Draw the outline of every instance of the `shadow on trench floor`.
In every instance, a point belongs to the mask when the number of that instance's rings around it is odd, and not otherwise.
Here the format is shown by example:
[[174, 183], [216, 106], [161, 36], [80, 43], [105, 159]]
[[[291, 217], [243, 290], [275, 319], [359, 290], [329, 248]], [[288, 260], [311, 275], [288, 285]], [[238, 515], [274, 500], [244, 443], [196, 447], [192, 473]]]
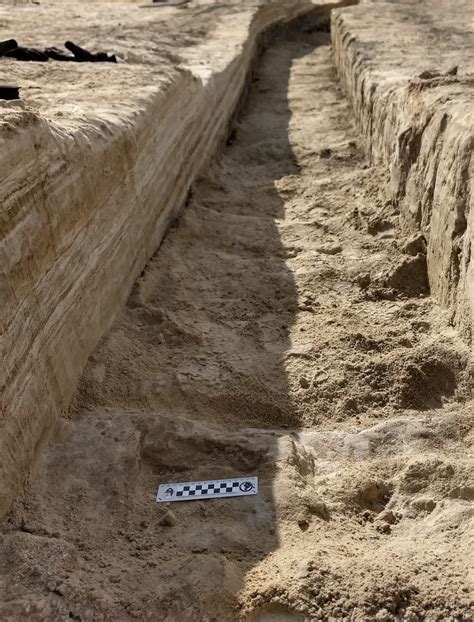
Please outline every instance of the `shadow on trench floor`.
[[[19, 501], [3, 532], [0, 577], [6, 594], [0, 607], [3, 619], [222, 621], [253, 615], [262, 620], [342, 619], [358, 610], [363, 620], [385, 608], [388, 616], [419, 614], [432, 594], [416, 583], [432, 562], [433, 551], [422, 544], [417, 550], [421, 575], [411, 581], [413, 546], [393, 555], [393, 535], [406, 541], [405, 518], [415, 530], [432, 508], [433, 488], [464, 506], [463, 474], [441, 456], [409, 462], [425, 450], [430, 456], [440, 434], [458, 455], [466, 429], [463, 417], [466, 388], [466, 352], [427, 295], [422, 257], [401, 251], [396, 210], [383, 201], [384, 172], [368, 168], [332, 63], [328, 34], [307, 27], [274, 40], [263, 55], [245, 105], [226, 148], [193, 187], [188, 206], [139, 281], [119, 319], [90, 358], [75, 405], [59, 425], [53, 442], [41, 460], [25, 497]], [[257, 497], [163, 505], [153, 502], [159, 483], [242, 476], [258, 475], [261, 489]], [[462, 591], [462, 578], [438, 586], [439, 610], [449, 611], [450, 592]], [[414, 505], [410, 486], [415, 472], [426, 501]], [[444, 418], [423, 416], [433, 408], [443, 409]], [[442, 519], [449, 522], [454, 510], [449, 506]], [[348, 557], [357, 558], [348, 573]]]

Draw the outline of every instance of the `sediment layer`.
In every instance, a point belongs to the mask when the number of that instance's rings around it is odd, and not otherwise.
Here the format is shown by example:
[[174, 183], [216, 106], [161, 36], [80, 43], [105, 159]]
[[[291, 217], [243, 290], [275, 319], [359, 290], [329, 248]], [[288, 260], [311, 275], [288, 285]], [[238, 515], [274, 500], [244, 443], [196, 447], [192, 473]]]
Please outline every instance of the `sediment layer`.
[[471, 253], [473, 234], [473, 202], [471, 190], [474, 177], [472, 158], [474, 118], [472, 99], [473, 75], [469, 72], [474, 59], [472, 43], [474, 17], [472, 3], [461, 0], [450, 2], [389, 3], [382, 0], [333, 12], [332, 35], [336, 65], [355, 114], [360, 129], [366, 138], [367, 149], [374, 162], [386, 161], [390, 167], [389, 199], [399, 208], [404, 229], [421, 232], [426, 242], [428, 275], [431, 292], [439, 302], [450, 310], [453, 324], [459, 329], [467, 342], [471, 344], [474, 319], [474, 271]]
[[[194, 183], [185, 209], [136, 283], [123, 309], [89, 358], [69, 413], [59, 418], [51, 441], [36, 461], [26, 488], [0, 527], [0, 620], [131, 620], [243, 622], [325, 620], [429, 622], [473, 620], [469, 591], [469, 527], [472, 520], [472, 411], [466, 367], [469, 353], [443, 311], [427, 293], [423, 262], [408, 253], [414, 242], [399, 229], [397, 213], [384, 215], [386, 166], [367, 166], [365, 152], [333, 65], [329, 35], [304, 21], [271, 39], [257, 64], [242, 108], [227, 142]], [[164, 504], [154, 502], [158, 484], [258, 475], [259, 494], [239, 498]]]
[[[122, 51], [116, 38], [114, 50], [131, 60], [113, 67], [1, 61], [9, 78], [21, 81], [24, 103], [3, 103], [0, 108], [0, 234], [2, 310], [0, 319], [2, 371], [1, 386], [2, 419], [0, 441], [0, 515], [5, 512], [27, 474], [37, 446], [56, 417], [69, 405], [88, 357], [127, 299], [131, 286], [158, 247], [169, 224], [183, 204], [191, 184], [225, 135], [241, 93], [261, 34], [271, 27], [321, 6], [325, 13], [335, 3], [280, 0], [246, 8], [209, 10], [209, 32], [198, 46], [190, 15], [187, 20], [188, 36], [176, 60], [157, 56], [158, 69], [153, 67], [153, 28], [159, 19], [157, 13], [122, 4], [87, 4], [74, 8], [75, 30], [88, 45], [110, 42], [108, 29], [118, 25], [127, 35]], [[36, 35], [56, 37], [54, 12], [62, 9], [53, 3], [45, 7], [24, 6], [4, 8], [6, 28], [26, 33], [20, 38], [25, 44], [37, 45]], [[140, 63], [133, 41], [144, 57]], [[64, 25], [64, 37], [69, 36], [68, 25]]]

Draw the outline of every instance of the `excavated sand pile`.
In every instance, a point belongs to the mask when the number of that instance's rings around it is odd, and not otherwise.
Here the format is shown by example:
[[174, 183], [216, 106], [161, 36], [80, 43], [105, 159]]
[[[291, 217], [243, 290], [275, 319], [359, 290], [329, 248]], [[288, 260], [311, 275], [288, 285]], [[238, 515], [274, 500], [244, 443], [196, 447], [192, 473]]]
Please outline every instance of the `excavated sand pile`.
[[[472, 131], [468, 116], [459, 121], [469, 94], [466, 45], [467, 4], [460, 1], [450, 24], [435, 16], [437, 3], [367, 3], [333, 13], [333, 43], [317, 15], [306, 17], [269, 38], [225, 147], [206, 165], [218, 136], [199, 152], [203, 166], [196, 181], [186, 178], [180, 167], [168, 168], [154, 124], [177, 122], [187, 105], [154, 108], [133, 116], [133, 90], [155, 87], [118, 85], [143, 138], [135, 144], [132, 124], [126, 141], [108, 149], [112, 161], [128, 158], [116, 180], [115, 212], [105, 191], [91, 213], [109, 213], [110, 223], [96, 232], [104, 237], [104, 267], [111, 249], [106, 236], [124, 217], [122, 235], [114, 238], [117, 282], [93, 286], [93, 269], [77, 296], [82, 305], [72, 317], [78, 340], [56, 341], [63, 359], [77, 354], [76, 374], [100, 330], [111, 325], [90, 356], [71, 408], [58, 422], [48, 446], [39, 453], [28, 485], [4, 520], [0, 545], [0, 618], [8, 620], [118, 620], [300, 622], [308, 620], [467, 621], [473, 617], [469, 572], [472, 543], [472, 351], [470, 341], [470, 211], [466, 146]], [[223, 56], [237, 54], [230, 37], [250, 41], [248, 24], [278, 22], [295, 3], [274, 3], [245, 12], [246, 25], [240, 5], [197, 5], [187, 18], [168, 8], [168, 17], [148, 16], [158, 40], [177, 27], [189, 42], [177, 66], [136, 68], [140, 72], [188, 74], [219, 40]], [[160, 505], [153, 500], [159, 483], [257, 474], [261, 485], [257, 497]], [[228, 65], [223, 59], [219, 123], [205, 96], [209, 66], [202, 66], [201, 82], [176, 91], [182, 99], [196, 87], [203, 100], [199, 118], [203, 128], [219, 125], [223, 135], [255, 49], [255, 37], [245, 56]], [[115, 322], [111, 322], [138, 265], [125, 236], [136, 235], [136, 256], [145, 257], [163, 212], [191, 184], [187, 205], [136, 282]], [[84, 107], [74, 112], [64, 103], [36, 103], [63, 114], [59, 145], [69, 140], [102, 115], [84, 112], [92, 96], [77, 82]], [[457, 78], [417, 78], [422, 71], [446, 70], [426, 53], [429, 14], [442, 28], [449, 64], [460, 65]], [[44, 161], [44, 170], [58, 170], [56, 196], [49, 185], [42, 197], [65, 196], [61, 182], [82, 189], [83, 175], [107, 178], [102, 170], [82, 156], [64, 170]], [[117, 23], [128, 15], [123, 4], [107, 5], [110, 38], [101, 47], [117, 50]], [[25, 147], [35, 131], [58, 127], [44, 114], [18, 131]], [[400, 27], [408, 49], [420, 45], [421, 53], [392, 60], [393, 38]], [[44, 68], [15, 67], [33, 85], [45, 85]], [[95, 234], [74, 202], [76, 237]], [[80, 280], [88, 264], [68, 259], [60, 283], [72, 273]], [[166, 139], [187, 163], [186, 131]], [[74, 373], [65, 386], [55, 374], [55, 408], [60, 409], [59, 394], [73, 392]], [[125, 37], [123, 46], [151, 38], [142, 25]], [[438, 251], [435, 236], [458, 260], [458, 273]], [[458, 181], [455, 196], [446, 191], [449, 167]], [[440, 138], [434, 117], [443, 110], [445, 131]], [[83, 24], [89, 46], [102, 37]], [[115, 105], [102, 96], [93, 105], [108, 106], [114, 120]], [[1, 112], [11, 120], [28, 113], [9, 108]], [[17, 359], [25, 366], [38, 366], [29, 353]], [[226, 66], [240, 75], [230, 88]], [[136, 223], [151, 205], [147, 226]], [[25, 178], [18, 163], [16, 192]], [[90, 156], [95, 140], [82, 146]], [[29, 155], [31, 176], [38, 166]], [[108, 145], [114, 133], [98, 141]]]

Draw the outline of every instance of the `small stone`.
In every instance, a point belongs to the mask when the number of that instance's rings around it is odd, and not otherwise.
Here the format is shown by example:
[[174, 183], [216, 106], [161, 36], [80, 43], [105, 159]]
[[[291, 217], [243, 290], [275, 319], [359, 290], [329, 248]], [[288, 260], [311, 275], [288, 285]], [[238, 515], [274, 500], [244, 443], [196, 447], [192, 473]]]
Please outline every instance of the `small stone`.
[[303, 562], [299, 567], [295, 574], [296, 577], [302, 579], [308, 578], [310, 575], [310, 571], [308, 562]]
[[195, 554], [199, 554], [206, 553], [208, 550], [209, 549], [205, 546], [196, 546], [191, 549], [191, 552]]
[[416, 612], [414, 611], [409, 607], [405, 612], [404, 616], [403, 618], [404, 622], [419, 622], [420, 619]]
[[330, 518], [329, 510], [325, 502], [321, 500], [313, 500], [308, 504], [308, 508], [311, 513], [326, 521]]
[[418, 79], [419, 78], [423, 80], [427, 80], [435, 78], [440, 76], [440, 72], [436, 70], [425, 70], [418, 75]]
[[360, 287], [364, 289], [370, 286], [371, 282], [371, 277], [369, 273], [362, 273], [357, 276], [356, 281], [359, 286]]
[[28, 523], [24, 521], [22, 521], [21, 530], [24, 532], [33, 534], [34, 532], [35, 534], [35, 529], [33, 525]]
[[396, 518], [394, 513], [390, 510], [384, 510], [377, 516], [378, 520], [386, 523], [392, 525], [396, 523]]
[[58, 585], [54, 591], [59, 595], [64, 597], [66, 592], [66, 587], [64, 583], [62, 583]]
[[419, 497], [412, 500], [411, 504], [413, 508], [420, 512], [425, 512], [430, 513], [434, 510], [436, 506], [436, 501], [429, 497]]
[[393, 229], [393, 225], [390, 219], [380, 215], [376, 215], [369, 218], [367, 222], [366, 227], [368, 233], [373, 236], [384, 233], [390, 232], [390, 235], [393, 236], [393, 232], [391, 230]]
[[450, 75], [453, 76], [457, 75], [458, 71], [458, 66], [456, 65], [451, 66], [446, 72], [446, 75]]
[[402, 252], [409, 255], [414, 256], [418, 255], [418, 253], [426, 254], [426, 240], [422, 234], [414, 234], [403, 244], [401, 248]]
[[316, 247], [316, 251], [322, 254], [333, 255], [339, 254], [342, 250], [342, 246], [338, 244], [327, 243]]
[[331, 157], [332, 153], [331, 149], [327, 148], [323, 148], [319, 153], [320, 158], [326, 159]]
[[47, 589], [51, 592], [55, 592], [57, 584], [57, 582], [53, 580], [52, 580], [47, 583]]
[[303, 376], [299, 378], [299, 383], [302, 388], [305, 389], [309, 388], [310, 384], [308, 380]]
[[170, 527], [175, 525], [177, 521], [176, 522], [176, 517], [172, 511], [168, 509], [165, 513], [160, 519], [158, 522], [159, 525], [167, 527]]
[[385, 535], [389, 535], [391, 532], [391, 527], [389, 524], [385, 523], [377, 523], [376, 526], [376, 530], [380, 533]]

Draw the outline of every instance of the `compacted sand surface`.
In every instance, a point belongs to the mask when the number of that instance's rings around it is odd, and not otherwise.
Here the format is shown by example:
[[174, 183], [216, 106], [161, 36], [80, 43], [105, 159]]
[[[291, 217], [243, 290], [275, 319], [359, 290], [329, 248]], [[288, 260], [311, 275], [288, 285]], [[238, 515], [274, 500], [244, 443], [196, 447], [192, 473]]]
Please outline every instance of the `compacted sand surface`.
[[[327, 33], [305, 28], [277, 33], [262, 56], [247, 99], [226, 146], [193, 188], [187, 207], [136, 284], [124, 311], [90, 358], [75, 402], [35, 467], [30, 486], [3, 527], [0, 553], [1, 619], [6, 620], [160, 620], [185, 622], [250, 619], [262, 622], [318, 620], [470, 620], [469, 539], [472, 516], [472, 448], [469, 353], [429, 294], [422, 237], [402, 237], [395, 208], [385, 200], [385, 172], [368, 165], [346, 101], [338, 85]], [[160, 482], [258, 475], [261, 489], [256, 497], [162, 505], [153, 500]]]

